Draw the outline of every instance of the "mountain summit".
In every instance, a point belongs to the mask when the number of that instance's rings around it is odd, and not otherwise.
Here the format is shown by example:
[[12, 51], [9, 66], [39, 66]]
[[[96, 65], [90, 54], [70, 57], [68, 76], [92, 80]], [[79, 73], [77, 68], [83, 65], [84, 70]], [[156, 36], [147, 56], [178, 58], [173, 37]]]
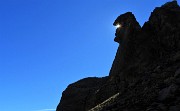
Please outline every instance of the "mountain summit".
[[151, 14], [148, 21], [141, 27], [137, 21], [134, 15], [130, 12], [121, 15], [114, 21], [113, 25], [118, 25], [115, 35], [114, 41], [118, 43], [119, 45], [117, 52], [110, 71], [109, 76], [101, 78], [86, 78], [69, 85], [63, 93], [60, 103], [57, 107], [56, 111], [180, 111], [180, 7], [177, 3], [177, 1], [173, 1], [165, 4], [160, 7], [155, 8]]

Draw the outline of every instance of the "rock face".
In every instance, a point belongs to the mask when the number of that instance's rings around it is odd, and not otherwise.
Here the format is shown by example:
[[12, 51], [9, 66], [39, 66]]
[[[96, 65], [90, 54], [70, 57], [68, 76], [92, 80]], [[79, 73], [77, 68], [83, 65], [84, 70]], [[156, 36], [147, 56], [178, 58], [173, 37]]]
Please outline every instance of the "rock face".
[[120, 44], [119, 46], [108, 77], [100, 78], [87, 78], [79, 81], [68, 86], [66, 90], [64, 91], [60, 102], [58, 106], [56, 111], [180, 111], [180, 8], [176, 1], [172, 1], [165, 4], [160, 7], [155, 8], [150, 17], [148, 21], [141, 28], [135, 17], [130, 11], [124, 14], [119, 16], [115, 21], [113, 25], [118, 25], [119, 23], [120, 27], [116, 29], [115, 37], [114, 41]]

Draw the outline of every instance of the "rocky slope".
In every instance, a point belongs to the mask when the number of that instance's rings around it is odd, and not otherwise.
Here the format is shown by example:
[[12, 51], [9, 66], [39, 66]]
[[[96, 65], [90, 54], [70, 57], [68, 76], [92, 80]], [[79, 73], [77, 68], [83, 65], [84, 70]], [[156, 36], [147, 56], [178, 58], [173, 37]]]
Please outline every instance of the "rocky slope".
[[114, 41], [120, 43], [108, 77], [100, 78], [87, 78], [79, 81], [68, 86], [66, 90], [64, 91], [60, 102], [58, 106], [56, 111], [180, 111], [180, 8], [176, 1], [172, 1], [165, 4], [160, 7], [155, 8], [155, 9], [151, 14], [149, 20], [141, 28], [135, 17], [130, 11], [126, 13], [121, 15], [115, 20], [114, 25], [118, 24], [122, 27], [117, 28]]

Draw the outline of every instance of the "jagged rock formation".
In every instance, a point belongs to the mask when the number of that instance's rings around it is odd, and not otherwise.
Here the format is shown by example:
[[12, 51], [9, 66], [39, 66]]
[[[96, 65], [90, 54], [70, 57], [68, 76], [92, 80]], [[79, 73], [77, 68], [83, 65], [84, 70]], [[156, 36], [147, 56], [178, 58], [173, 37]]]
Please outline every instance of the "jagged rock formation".
[[79, 81], [68, 86], [68, 88], [64, 91], [59, 105], [58, 106], [56, 111], [180, 111], [180, 8], [177, 3], [177, 1], [173, 1], [165, 4], [160, 7], [155, 8], [150, 17], [148, 21], [141, 28], [134, 15], [130, 12], [121, 15], [115, 20], [114, 25], [120, 24], [121, 27], [117, 28], [114, 41], [118, 42], [120, 44], [117, 51], [109, 76], [104, 78], [87, 78]]

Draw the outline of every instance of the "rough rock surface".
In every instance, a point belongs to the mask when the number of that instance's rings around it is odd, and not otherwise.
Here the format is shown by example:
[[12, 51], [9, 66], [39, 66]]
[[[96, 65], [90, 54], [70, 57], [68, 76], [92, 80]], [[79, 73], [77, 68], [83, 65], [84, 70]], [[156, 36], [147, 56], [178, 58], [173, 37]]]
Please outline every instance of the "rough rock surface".
[[134, 15], [130, 12], [121, 15], [115, 20], [114, 25], [120, 24], [122, 26], [117, 29], [115, 34], [116, 36], [114, 40], [120, 44], [119, 46], [108, 77], [100, 78], [87, 78], [79, 81], [68, 86], [66, 90], [64, 91], [60, 102], [58, 106], [56, 111], [180, 111], [180, 8], [176, 1], [172, 1], [165, 4], [160, 7], [155, 8], [150, 17], [148, 21], [141, 28]]

